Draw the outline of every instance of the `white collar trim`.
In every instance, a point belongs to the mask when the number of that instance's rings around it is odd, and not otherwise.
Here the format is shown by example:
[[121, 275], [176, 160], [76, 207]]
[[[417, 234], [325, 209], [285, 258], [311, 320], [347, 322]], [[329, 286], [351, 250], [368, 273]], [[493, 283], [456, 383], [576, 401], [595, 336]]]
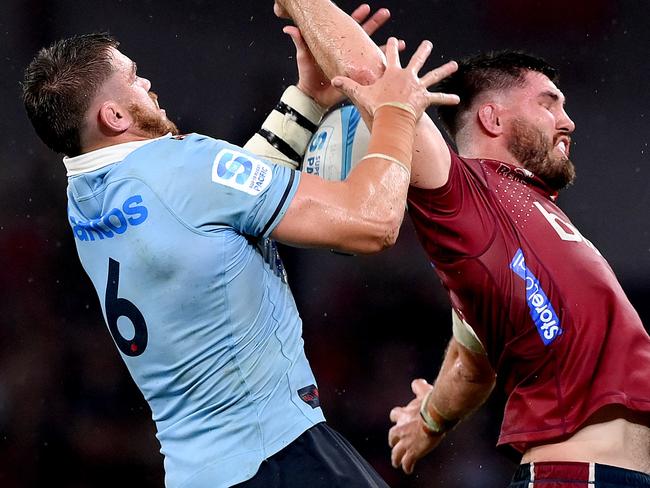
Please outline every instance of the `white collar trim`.
[[122, 143], [102, 148], [74, 157], [64, 157], [63, 162], [67, 170], [67, 176], [69, 177], [97, 170], [102, 168], [108, 165], [120, 162], [135, 150], [154, 141], [169, 137], [171, 137], [171, 132], [164, 136], [152, 139]]

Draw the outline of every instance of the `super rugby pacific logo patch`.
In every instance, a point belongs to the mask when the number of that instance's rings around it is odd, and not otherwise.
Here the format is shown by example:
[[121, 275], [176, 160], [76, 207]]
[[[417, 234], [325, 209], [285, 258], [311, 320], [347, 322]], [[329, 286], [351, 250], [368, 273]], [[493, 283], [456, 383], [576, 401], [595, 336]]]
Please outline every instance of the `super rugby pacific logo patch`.
[[242, 152], [229, 149], [222, 149], [217, 155], [214, 160], [212, 168], [212, 181], [252, 195], [257, 195], [268, 187], [272, 178], [272, 169], [269, 165]]
[[526, 300], [530, 311], [530, 315], [545, 346], [549, 346], [563, 331], [560, 326], [560, 321], [551, 303], [543, 289], [542, 289], [538, 280], [528, 268], [527, 268], [522, 250], [518, 249], [510, 265], [513, 272], [525, 282]]

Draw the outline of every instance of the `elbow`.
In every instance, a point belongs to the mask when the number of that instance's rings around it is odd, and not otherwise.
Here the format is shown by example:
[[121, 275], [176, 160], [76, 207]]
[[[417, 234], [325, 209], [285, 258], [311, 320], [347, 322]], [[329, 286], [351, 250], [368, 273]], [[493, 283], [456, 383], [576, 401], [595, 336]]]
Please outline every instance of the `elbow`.
[[462, 345], [453, 337], [448, 350], [448, 355], [453, 373], [452, 373], [458, 382], [462, 383], [475, 385], [479, 387], [491, 388], [496, 383], [496, 373], [487, 356], [483, 354], [473, 352], [469, 349]]
[[481, 372], [473, 372], [464, 375], [465, 382], [473, 384], [483, 388], [491, 390], [494, 386], [496, 381], [496, 376], [493, 372], [489, 371], [485, 371]]
[[363, 243], [355, 252], [359, 254], [375, 254], [385, 250], [391, 247], [396, 243], [398, 231], [391, 231], [391, 232], [382, 234], [365, 241]]
[[491, 368], [481, 367], [463, 362], [462, 360], [458, 360], [455, 366], [456, 376], [460, 382], [467, 384], [475, 385], [477, 387], [489, 389], [491, 390], [495, 383], [496, 379], [496, 375]]
[[408, 186], [408, 179], [403, 177], [403, 172], [396, 170], [401, 180], [375, 181], [359, 181], [358, 177], [360, 173], [353, 173], [349, 179], [344, 182], [349, 191], [345, 206], [347, 210], [347, 237], [354, 248], [353, 252], [360, 254], [370, 254], [377, 253], [391, 247], [396, 243], [404, 216], [407, 190]]
[[379, 221], [370, 222], [365, 231], [358, 241], [360, 245], [354, 252], [360, 254], [375, 254], [394, 246], [398, 238], [403, 217], [403, 211], [401, 212], [391, 212], [391, 215], [387, 215], [386, 218]]
[[403, 211], [401, 212], [395, 212], [391, 219], [386, 222], [384, 229], [383, 237], [380, 242], [381, 250], [387, 249], [395, 245], [399, 234], [403, 217]]
[[385, 68], [383, 64], [379, 59], [375, 63], [363, 65], [348, 65], [345, 70], [345, 75], [362, 85], [369, 85], [375, 83], [382, 75]]

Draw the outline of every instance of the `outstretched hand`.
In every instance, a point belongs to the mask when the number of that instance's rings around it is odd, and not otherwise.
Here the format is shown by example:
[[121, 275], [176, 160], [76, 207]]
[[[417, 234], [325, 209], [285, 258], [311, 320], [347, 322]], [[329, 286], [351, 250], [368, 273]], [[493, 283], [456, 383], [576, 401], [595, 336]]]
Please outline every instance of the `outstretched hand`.
[[[343, 94], [331, 85], [330, 81], [321, 70], [308, 47], [298, 27], [292, 25], [283, 27], [283, 32], [290, 36], [295, 46], [299, 78], [297, 85], [301, 91], [312, 98], [320, 105], [324, 107], [329, 107], [341, 101], [345, 98]], [[371, 10], [368, 4], [362, 4], [352, 12], [351, 17], [360, 24], [364, 31], [370, 36], [383, 26], [390, 18], [390, 12], [383, 7], [370, 16]], [[277, 15], [279, 6], [276, 2], [274, 7]], [[400, 41], [401, 50], [406, 46]]]
[[415, 397], [406, 406], [393, 408], [390, 413], [390, 419], [395, 425], [389, 430], [388, 441], [391, 448], [391, 463], [394, 468], [401, 468], [406, 474], [412, 474], [416, 462], [437, 446], [445, 435], [434, 435], [426, 431], [420, 416], [420, 407], [427, 393], [432, 389], [432, 385], [421, 379], [416, 379], [410, 384]]
[[433, 92], [429, 92], [427, 88], [455, 72], [458, 68], [457, 62], [451, 61], [419, 77], [418, 73], [431, 53], [432, 45], [430, 41], [423, 41], [411, 58], [407, 66], [403, 69], [400, 64], [398, 42], [396, 38], [392, 37], [388, 41], [386, 48], [386, 69], [382, 76], [371, 85], [363, 86], [346, 77], [338, 76], [332, 79], [332, 85], [344, 92], [347, 97], [351, 99], [360, 111], [365, 120], [372, 120], [375, 110], [381, 105], [387, 103], [397, 103], [404, 104], [412, 109], [418, 120], [429, 105], [454, 105], [460, 103], [458, 95]]

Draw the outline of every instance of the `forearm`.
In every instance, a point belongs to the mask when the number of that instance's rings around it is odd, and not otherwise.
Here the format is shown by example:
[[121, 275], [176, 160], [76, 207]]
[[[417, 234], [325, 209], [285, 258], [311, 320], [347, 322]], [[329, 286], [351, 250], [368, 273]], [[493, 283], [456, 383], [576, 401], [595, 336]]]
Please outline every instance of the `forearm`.
[[494, 388], [495, 380], [495, 375], [485, 356], [474, 353], [464, 348], [452, 339], [447, 351], [440, 371], [431, 392], [425, 399], [426, 403], [423, 407], [434, 420], [453, 423], [467, 417], [485, 402]]
[[331, 79], [337, 75], [343, 75], [349, 77], [362, 84], [368, 84], [374, 81], [383, 72], [385, 64], [385, 58], [382, 52], [363, 30], [359, 24], [329, 0], [279, 0], [278, 3], [283, 6], [295, 23], [300, 29], [312, 53], [327, 77]]
[[[390, 229], [381, 242], [381, 250], [395, 243], [404, 214], [404, 207], [410, 179], [411, 161], [415, 123], [414, 117], [404, 110], [392, 107], [380, 108], [383, 118], [375, 117], [366, 155], [352, 171], [345, 182], [349, 187], [346, 192], [350, 199], [349, 208], [358, 209], [359, 217], [368, 225], [373, 226], [377, 223], [390, 223], [386, 228]], [[379, 166], [383, 167], [383, 171], [378, 171]]]
[[[324, 181], [320, 177], [302, 173], [300, 185], [305, 197], [296, 199], [283, 219], [272, 235], [283, 243], [308, 247], [322, 247], [355, 254], [371, 254], [379, 252], [393, 245], [396, 241], [404, 214], [404, 205], [395, 201], [405, 201], [408, 184], [408, 175], [397, 166], [387, 161], [379, 161], [367, 164], [374, 166], [371, 171], [360, 173], [356, 179], [343, 181]], [[318, 192], [316, 187], [311, 183], [315, 180], [331, 188], [338, 195], [335, 201]], [[304, 217], [300, 223], [292, 224], [294, 215]]]
[[300, 165], [308, 143], [325, 111], [317, 103], [294, 86], [290, 86], [283, 94], [279, 103], [264, 121], [260, 130], [245, 144], [244, 148], [273, 162], [297, 169]]
[[369, 147], [369, 153], [354, 169], [345, 181], [327, 181], [310, 174], [302, 174], [299, 188], [286, 214], [273, 233], [273, 237], [283, 242], [294, 245], [327, 247], [343, 251], [366, 254], [380, 251], [395, 243], [404, 214], [404, 205], [409, 182], [409, 172], [415, 121], [413, 115], [401, 109], [392, 107], [383, 107], [377, 110]]
[[[381, 75], [385, 67], [385, 56], [357, 23], [329, 0], [278, 0], [279, 4], [287, 11], [301, 31], [315, 58], [325, 74], [330, 79], [337, 75], [344, 75], [362, 84], [369, 84]], [[419, 119], [415, 139], [411, 185], [421, 188], [439, 188], [447, 182], [450, 164], [450, 156], [444, 138], [426, 113]], [[367, 124], [366, 116], [362, 114]]]

